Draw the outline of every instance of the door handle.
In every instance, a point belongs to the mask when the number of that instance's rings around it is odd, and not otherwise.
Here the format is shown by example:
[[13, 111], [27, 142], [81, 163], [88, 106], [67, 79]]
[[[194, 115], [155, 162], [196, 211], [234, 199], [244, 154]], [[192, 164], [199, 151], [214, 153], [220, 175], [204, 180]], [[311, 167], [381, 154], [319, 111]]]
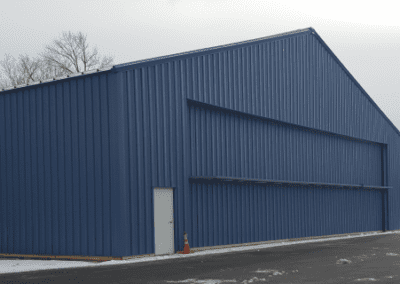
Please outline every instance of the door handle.
[[169, 223], [173, 223], [173, 220], [169, 222]]

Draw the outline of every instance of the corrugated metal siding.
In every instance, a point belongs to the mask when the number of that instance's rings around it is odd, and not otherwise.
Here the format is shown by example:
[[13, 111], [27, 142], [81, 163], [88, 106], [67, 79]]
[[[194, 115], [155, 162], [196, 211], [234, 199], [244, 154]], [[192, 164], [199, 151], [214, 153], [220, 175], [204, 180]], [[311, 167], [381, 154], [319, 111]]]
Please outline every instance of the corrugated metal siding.
[[[1, 245], [2, 252], [123, 256], [154, 253], [153, 187], [174, 187], [175, 249], [183, 247], [183, 231], [188, 232], [191, 246], [211, 245], [312, 235], [380, 229], [382, 225], [382, 205], [389, 203], [389, 229], [400, 228], [398, 200], [399, 137], [371, 102], [314, 35], [301, 33], [289, 37], [275, 38], [242, 46], [232, 46], [225, 50], [213, 50], [200, 55], [192, 54], [137, 66], [116, 68], [102, 75], [92, 75], [4, 92], [0, 96], [0, 118]], [[389, 172], [385, 185], [394, 186], [386, 195], [374, 190], [342, 190], [293, 187], [189, 184], [189, 176], [203, 174], [308, 181], [356, 183], [383, 185], [378, 164], [383, 161], [378, 151], [386, 145]], [[228, 109], [223, 113], [190, 111], [187, 98]], [[266, 118], [307, 127], [312, 132], [271, 124]], [[262, 118], [246, 119], [227, 114], [231, 109]], [[322, 134], [315, 130], [348, 136], [350, 140]], [[338, 156], [343, 159], [348, 171], [340, 170]], [[367, 140], [362, 143], [352, 138]]]
[[313, 36], [303, 35], [282, 40], [278, 40], [246, 47], [185, 59], [181, 61], [185, 70], [181, 70], [188, 76], [186, 84], [188, 98], [223, 107], [297, 124], [350, 136], [383, 143], [387, 143], [382, 128], [378, 127], [373, 131], [366, 131], [370, 126], [377, 122], [383, 126], [383, 119], [369, 101], [354, 84], [341, 68], [330, 56]]
[[[332, 135], [281, 125], [271, 121], [254, 119], [221, 111], [213, 111], [209, 109], [191, 106], [190, 110], [191, 176], [224, 176], [297, 181], [346, 184], [382, 185], [381, 166], [381, 144], [361, 142]], [[242, 152], [245, 156], [241, 157]]]
[[16, 92], [10, 92], [0, 95], [0, 127], [1, 229], [0, 236], [1, 252], [27, 254], [73, 255], [111, 255], [110, 174], [108, 104], [108, 75], [97, 75], [76, 79], [72, 79], [46, 85], [20, 89]]
[[387, 195], [389, 209], [388, 214], [389, 221], [388, 224], [390, 230], [400, 229], [400, 208], [399, 204], [400, 198], [400, 175], [398, 174], [400, 167], [400, 140], [398, 134], [393, 131], [388, 131], [390, 139], [387, 151], [388, 153], [388, 169], [389, 167], [388, 176], [388, 184], [394, 187], [388, 191], [388, 197]]
[[[131, 254], [154, 253], [152, 194], [151, 187], [175, 187], [174, 199], [175, 245], [177, 249], [183, 246], [183, 231], [191, 232], [189, 241], [193, 240], [193, 245], [201, 245], [200, 234], [211, 234], [210, 229], [201, 225], [204, 231], [196, 233], [194, 222], [196, 216], [212, 216], [212, 211], [200, 211], [198, 200], [203, 193], [194, 194], [189, 190], [200, 186], [190, 186], [188, 179], [191, 174], [250, 177], [272, 177], [277, 179], [381, 185], [380, 152], [381, 143], [387, 143], [387, 124], [370, 102], [358, 89], [318, 41], [312, 35], [302, 35], [282, 40], [276, 40], [245, 47], [169, 61], [120, 72], [126, 100], [129, 125], [127, 142], [131, 151], [126, 161], [129, 170], [130, 198]], [[288, 131], [282, 127], [265, 127], [261, 122], [253, 123], [219, 114], [189, 112], [186, 98], [242, 112], [371, 141], [364, 143], [294, 130]], [[351, 217], [340, 216], [342, 223], [332, 229], [336, 232], [380, 229], [383, 225], [374, 219], [361, 221], [355, 217], [369, 218], [360, 200], [351, 205], [338, 205], [357, 192], [351, 191], [335, 195], [333, 201], [340, 207], [329, 216], [333, 219], [347, 210], [353, 210]], [[375, 215], [382, 223], [382, 200], [380, 191], [366, 191], [362, 196], [373, 203]], [[215, 210], [229, 210], [221, 204], [226, 200], [218, 194], [206, 196]], [[214, 227], [217, 240], [224, 237], [222, 231], [223, 224], [222, 219]], [[273, 159], [263, 163], [259, 154], [271, 153]], [[296, 214], [299, 209], [284, 206], [286, 214]], [[339, 167], [337, 157], [342, 157], [344, 169]], [[227, 221], [233, 224], [233, 215], [226, 215]], [[308, 228], [324, 234], [328, 230]], [[277, 144], [283, 147], [278, 151], [272, 151]], [[299, 224], [288, 222], [285, 226], [294, 226]], [[373, 130], [369, 128], [374, 122], [377, 126]], [[234, 147], [235, 143], [242, 145], [240, 149]], [[306, 195], [303, 202], [311, 202]], [[262, 148], [263, 141], [270, 141]], [[358, 228], [357, 222], [365, 224]], [[302, 159], [295, 154], [301, 152]], [[319, 197], [313, 202], [320, 203]], [[265, 133], [259, 131], [264, 126]], [[307, 204], [299, 202], [299, 207]], [[297, 189], [296, 194], [303, 192]]]
[[186, 101], [182, 98], [180, 90], [175, 88], [175, 81], [179, 81], [181, 73], [177, 71], [178, 65], [166, 64], [162, 66], [154, 66], [147, 69], [141, 69], [124, 72], [123, 76], [126, 95], [127, 115], [129, 131], [127, 139], [129, 147], [129, 153], [126, 157], [126, 164], [128, 169], [130, 210], [130, 232], [132, 241], [130, 249], [132, 254], [145, 254], [154, 252], [154, 236], [152, 192], [152, 187], [175, 187], [174, 202], [175, 214], [174, 219], [177, 225], [175, 229], [175, 235], [183, 235], [184, 209], [184, 199], [189, 197], [188, 190], [188, 178], [185, 179], [185, 166], [184, 141], [182, 113], [187, 108]]
[[[266, 121], [262, 121], [191, 106], [190, 111], [191, 139], [191, 176], [225, 176], [267, 179], [333, 183], [340, 184], [354, 184], [381, 185], [381, 146], [376, 143], [369, 144], [287, 127]], [[380, 191], [366, 190], [350, 190], [286, 187], [275, 187], [192, 184], [192, 242], [194, 246], [204, 246], [261, 241], [266, 240], [321, 235], [337, 234], [349, 232], [382, 230], [382, 195]], [[214, 211], [212, 204], [206, 205], [207, 195], [215, 195], [214, 203], [218, 209]], [[313, 208], [309, 219], [300, 217], [308, 207]], [[241, 213], [246, 219], [235, 219], [236, 207]], [[215, 216], [216, 220], [206, 219], [205, 214]], [[266, 214], [276, 222], [265, 220]], [[232, 233], [232, 226], [240, 229]], [[272, 236], [267, 235], [265, 231], [274, 232]], [[316, 194], [308, 196], [308, 192]]]
[[191, 187], [191, 211], [189, 215], [192, 225], [192, 230], [188, 232], [190, 245], [195, 247], [254, 242], [260, 241], [346, 233], [382, 230], [382, 193], [376, 190], [353, 190], [322, 188], [285, 187], [221, 184], [201, 184], [193, 183]]

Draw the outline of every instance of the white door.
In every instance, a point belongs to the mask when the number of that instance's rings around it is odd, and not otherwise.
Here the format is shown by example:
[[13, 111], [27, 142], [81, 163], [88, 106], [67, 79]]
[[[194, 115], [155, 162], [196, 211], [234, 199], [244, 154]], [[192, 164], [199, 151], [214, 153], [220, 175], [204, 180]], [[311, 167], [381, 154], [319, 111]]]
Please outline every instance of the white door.
[[154, 188], [154, 215], [155, 237], [155, 255], [164, 254], [174, 254], [174, 231], [173, 208], [173, 188]]

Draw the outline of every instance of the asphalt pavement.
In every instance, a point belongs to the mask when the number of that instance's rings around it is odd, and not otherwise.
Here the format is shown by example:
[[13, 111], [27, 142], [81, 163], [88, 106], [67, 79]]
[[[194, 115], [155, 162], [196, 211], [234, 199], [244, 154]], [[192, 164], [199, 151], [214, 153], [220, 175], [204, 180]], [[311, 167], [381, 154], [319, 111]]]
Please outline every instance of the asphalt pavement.
[[210, 284], [223, 283], [367, 283], [371, 282], [388, 283], [400, 283], [400, 234], [388, 234], [318, 242], [297, 244], [286, 246], [210, 255], [196, 256], [188, 258], [184, 258], [106, 266], [74, 268], [5, 274], [0, 274], [0, 283], [126, 283], [206, 283]]

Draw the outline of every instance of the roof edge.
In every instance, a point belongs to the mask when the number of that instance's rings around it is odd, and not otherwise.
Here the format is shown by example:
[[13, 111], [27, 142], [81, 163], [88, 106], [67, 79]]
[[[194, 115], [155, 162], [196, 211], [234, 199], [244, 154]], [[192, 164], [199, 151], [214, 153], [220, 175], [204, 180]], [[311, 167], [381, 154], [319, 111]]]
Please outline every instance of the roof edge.
[[160, 63], [164, 60], [169, 60], [172, 58], [181, 58], [186, 56], [197, 55], [201, 55], [204, 53], [211, 51], [226, 50], [224, 49], [235, 47], [239, 47], [244, 45], [248, 45], [257, 42], [261, 42], [278, 38], [288, 37], [307, 32], [310, 33], [312, 28], [310, 26], [309, 28], [299, 29], [283, 33], [267, 36], [254, 39], [237, 42], [200, 49], [193, 50], [169, 55], [149, 58], [130, 62], [116, 65], [114, 67], [117, 69], [129, 69], [136, 68], [140, 66], [149, 64]]
[[114, 66], [110, 66], [104, 68], [98, 69], [94, 69], [82, 72], [78, 72], [70, 74], [63, 76], [56, 77], [44, 80], [35, 81], [27, 84], [23, 84], [10, 86], [2, 89], [0, 89], [0, 94], [4, 92], [22, 89], [22, 88], [26, 87], [37, 86], [48, 83], [61, 81], [61, 80], [79, 77], [86, 75], [95, 74], [105, 72], [110, 70], [114, 68]]

